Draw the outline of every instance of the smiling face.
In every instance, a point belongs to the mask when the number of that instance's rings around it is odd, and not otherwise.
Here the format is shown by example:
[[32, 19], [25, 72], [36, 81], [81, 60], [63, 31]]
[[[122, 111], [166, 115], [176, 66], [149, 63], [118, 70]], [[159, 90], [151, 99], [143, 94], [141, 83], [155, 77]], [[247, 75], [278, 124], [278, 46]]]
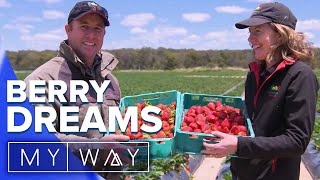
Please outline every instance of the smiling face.
[[254, 26], [249, 28], [250, 35], [248, 39], [248, 40], [251, 45], [253, 49], [253, 53], [256, 60], [262, 61], [266, 61], [267, 65], [268, 64], [267, 59], [268, 54], [272, 52], [272, 46], [276, 45], [279, 41], [280, 35], [273, 29], [269, 23], [268, 23], [256, 26]]
[[66, 25], [65, 28], [68, 38], [68, 44], [78, 56], [86, 64], [87, 64], [90, 68], [92, 64], [97, 53], [101, 50], [105, 33], [105, 27], [103, 18], [99, 15], [94, 13], [90, 13], [83, 16], [78, 19], [73, 20], [71, 23]]

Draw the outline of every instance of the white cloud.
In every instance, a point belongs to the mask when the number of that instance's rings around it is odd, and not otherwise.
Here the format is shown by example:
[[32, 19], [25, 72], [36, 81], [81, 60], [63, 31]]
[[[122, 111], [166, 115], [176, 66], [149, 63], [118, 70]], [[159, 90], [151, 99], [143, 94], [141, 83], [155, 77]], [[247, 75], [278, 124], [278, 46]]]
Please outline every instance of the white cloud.
[[50, 4], [62, 2], [62, 0], [43, 0], [47, 3]]
[[315, 30], [320, 30], [320, 20], [316, 19], [309, 19], [311, 20], [298, 21], [297, 24], [297, 31]]
[[14, 22], [40, 22], [43, 20], [41, 18], [32, 16], [22, 16], [17, 18], [16, 18]]
[[200, 41], [201, 37], [197, 35], [193, 34], [191, 35], [186, 37], [180, 40], [179, 43], [182, 45], [188, 45], [198, 43]]
[[243, 8], [239, 6], [218, 6], [220, 7], [216, 7], [215, 10], [220, 13], [238, 14], [246, 12], [251, 12], [251, 10], [244, 8]]
[[49, 49], [52, 50], [57, 50], [61, 41], [67, 38], [63, 28], [59, 29], [54, 29], [47, 32], [32, 34], [25, 34], [20, 37], [23, 41], [25, 41], [28, 46], [30, 49], [43, 50]]
[[125, 26], [132, 26], [139, 27], [147, 25], [149, 22], [155, 19], [155, 16], [151, 13], [141, 13], [139, 14], [132, 14], [127, 16], [122, 20], [121, 24]]
[[208, 20], [212, 17], [209, 14], [205, 13], [186, 13], [182, 15], [183, 19], [184, 19], [190, 22], [203, 22]]
[[154, 29], [152, 35], [153, 35], [155, 39], [159, 39], [175, 36], [181, 35], [185, 35], [187, 34], [187, 30], [185, 28], [177, 27], [157, 27], [155, 28]]
[[146, 33], [147, 31], [148, 30], [139, 27], [135, 27], [131, 29], [130, 32], [130, 33], [135, 34]]
[[122, 48], [132, 48], [151, 47], [155, 48], [160, 47], [164, 47], [179, 48], [179, 38], [184, 37], [188, 32], [185, 28], [181, 27], [164, 27], [158, 26], [160, 27], [155, 27], [153, 30], [145, 32], [146, 33], [135, 34], [129, 38], [125, 39], [119, 39], [119, 40], [108, 43], [108, 39], [106, 42], [106, 46], [103, 46], [103, 48], [113, 49]]
[[10, 29], [17, 30], [21, 33], [25, 34], [30, 32], [31, 29], [33, 29], [33, 26], [28, 24], [12, 23], [14, 24], [6, 24], [2, 27], [5, 29]]
[[8, 8], [11, 7], [11, 4], [5, 0], [0, 0], [0, 7]]
[[273, 2], [273, 0], [248, 0], [248, 2], [253, 2], [262, 3], [266, 3]]
[[58, 40], [62, 40], [60, 35], [53, 34], [47, 33], [37, 33], [39, 34], [29, 35], [25, 35], [21, 36], [21, 39], [27, 41], [47, 41]]
[[197, 48], [202, 49], [238, 49], [249, 48], [248, 41], [247, 42], [248, 35], [248, 31], [247, 29], [241, 30], [233, 28], [234, 29], [229, 30], [217, 31], [208, 32], [208, 33], [204, 35], [203, 39], [204, 39], [201, 43]]
[[312, 33], [308, 32], [304, 32], [304, 33], [306, 36], [308, 40], [314, 39], [315, 35]]
[[37, 3], [41, 3], [52, 4], [61, 2], [64, 0], [27, 0], [27, 1], [32, 3], [36, 2]]
[[64, 12], [53, 10], [46, 10], [44, 11], [43, 12], [43, 17], [46, 19], [55, 19], [66, 18], [66, 16]]
[[185, 48], [190, 48], [198, 50], [223, 49], [248, 49], [250, 48], [247, 40], [248, 36], [248, 29], [240, 30], [234, 28], [230, 30], [218, 31], [214, 31], [206, 33], [203, 33], [203, 35], [192, 34], [188, 34], [188, 31], [183, 28], [179, 27], [158, 27], [151, 31], [144, 34], [139, 34], [131, 37], [127, 39], [118, 40], [109, 42], [107, 40], [104, 47], [104, 49], [134, 48], [149, 47], [156, 48], [161, 47], [178, 49]]

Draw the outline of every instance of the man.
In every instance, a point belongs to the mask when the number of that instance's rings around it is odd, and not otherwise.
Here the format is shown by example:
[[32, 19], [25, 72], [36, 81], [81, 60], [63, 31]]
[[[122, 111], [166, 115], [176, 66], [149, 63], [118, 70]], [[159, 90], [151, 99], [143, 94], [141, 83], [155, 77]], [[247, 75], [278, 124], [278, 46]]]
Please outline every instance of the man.
[[[70, 12], [68, 19], [68, 24], [65, 25], [65, 29], [68, 39], [61, 42], [59, 51], [57, 57], [53, 58], [38, 68], [25, 79], [27, 86], [27, 91], [29, 91], [28, 84], [29, 80], [62, 80], [67, 84], [68, 88], [67, 93], [64, 94], [68, 102], [63, 104], [58, 101], [52, 104], [45, 104], [54, 107], [57, 113], [57, 117], [59, 117], [60, 107], [63, 106], [76, 105], [70, 103], [70, 92], [69, 90], [70, 80], [83, 80], [87, 82], [94, 79], [99, 85], [106, 80], [111, 80], [104, 94], [104, 101], [100, 104], [97, 103], [97, 95], [93, 88], [89, 87], [89, 92], [85, 95], [90, 103], [82, 103], [79, 99], [76, 103], [79, 108], [79, 127], [81, 127], [87, 111], [90, 106], [98, 106], [106, 127], [108, 127], [108, 114], [109, 106], [118, 106], [121, 94], [118, 82], [111, 72], [116, 66], [118, 61], [114, 56], [109, 53], [101, 51], [104, 36], [106, 32], [105, 27], [110, 25], [108, 18], [108, 14], [107, 10], [98, 4], [92, 1], [83, 1], [77, 3]], [[57, 137], [62, 141], [86, 141], [90, 140], [97, 141], [112, 141], [116, 140], [120, 141], [129, 140], [129, 136], [113, 135], [105, 136], [97, 130], [89, 130], [87, 133], [74, 135], [57, 133]], [[59, 133], [59, 118], [54, 126]]]

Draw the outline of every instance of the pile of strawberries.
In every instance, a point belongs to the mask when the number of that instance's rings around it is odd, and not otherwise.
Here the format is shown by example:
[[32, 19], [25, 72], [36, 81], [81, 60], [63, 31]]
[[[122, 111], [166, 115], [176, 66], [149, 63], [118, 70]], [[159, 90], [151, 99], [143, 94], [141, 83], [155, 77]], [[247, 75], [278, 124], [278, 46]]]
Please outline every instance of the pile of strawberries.
[[193, 106], [185, 113], [181, 127], [181, 131], [188, 132], [196, 132], [209, 134], [213, 131], [218, 131], [229, 134], [243, 136], [247, 136], [247, 129], [244, 123], [245, 120], [241, 113], [239, 108], [235, 108], [231, 106], [224, 106], [220, 101], [216, 101], [216, 103], [211, 102], [204, 106]]
[[[136, 103], [136, 105], [135, 105], [138, 109], [138, 133], [131, 133], [130, 128], [131, 130], [130, 123], [129, 124], [126, 131], [124, 135], [130, 136], [130, 140], [143, 139], [167, 138], [173, 138], [174, 136], [175, 117], [176, 111], [176, 102], [172, 102], [170, 105], [159, 104], [155, 106], [160, 107], [161, 111], [159, 115], [153, 115], [159, 117], [162, 121], [162, 128], [158, 133], [154, 134], [150, 134], [142, 132], [141, 133], [140, 127], [141, 127], [143, 123], [149, 126], [153, 126], [153, 124], [151, 123], [144, 122], [142, 118], [141, 117], [141, 112], [143, 108], [150, 105], [150, 103], [146, 102], [142, 102], [144, 103]], [[121, 134], [121, 130], [118, 130], [116, 134]]]

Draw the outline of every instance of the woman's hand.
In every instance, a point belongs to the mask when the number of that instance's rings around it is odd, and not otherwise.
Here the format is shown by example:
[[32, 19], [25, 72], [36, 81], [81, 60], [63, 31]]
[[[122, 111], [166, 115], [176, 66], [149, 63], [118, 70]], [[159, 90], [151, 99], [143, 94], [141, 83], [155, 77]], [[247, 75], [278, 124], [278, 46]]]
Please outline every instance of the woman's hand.
[[211, 133], [221, 139], [219, 143], [215, 144], [211, 144], [204, 142], [203, 144], [206, 148], [206, 150], [202, 150], [201, 153], [212, 156], [216, 158], [221, 158], [237, 152], [237, 148], [238, 138], [233, 135], [226, 134], [218, 131], [215, 131]]

